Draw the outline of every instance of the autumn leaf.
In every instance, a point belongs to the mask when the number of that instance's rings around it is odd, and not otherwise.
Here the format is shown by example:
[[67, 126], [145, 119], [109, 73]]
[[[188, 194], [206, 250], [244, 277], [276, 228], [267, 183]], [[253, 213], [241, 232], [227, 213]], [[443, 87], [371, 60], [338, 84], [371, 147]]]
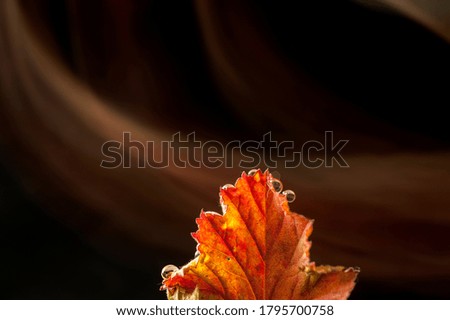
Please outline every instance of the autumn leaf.
[[267, 171], [263, 173], [259, 170], [252, 170], [248, 174], [243, 173], [234, 185], [226, 185], [220, 189], [220, 199], [224, 215], [213, 212], [202, 212], [196, 221], [200, 229], [191, 235], [198, 242], [197, 249], [198, 256], [180, 269], [172, 265], [164, 267], [162, 275], [164, 279], [162, 289], [167, 291], [168, 299], [279, 299], [346, 299], [352, 290], [359, 270], [355, 268], [324, 266], [316, 266], [309, 258], [311, 243], [308, 238], [312, 232], [312, 220], [290, 211], [288, 201], [295, 196], [291, 190], [280, 193], [282, 186], [280, 181], [276, 179]]

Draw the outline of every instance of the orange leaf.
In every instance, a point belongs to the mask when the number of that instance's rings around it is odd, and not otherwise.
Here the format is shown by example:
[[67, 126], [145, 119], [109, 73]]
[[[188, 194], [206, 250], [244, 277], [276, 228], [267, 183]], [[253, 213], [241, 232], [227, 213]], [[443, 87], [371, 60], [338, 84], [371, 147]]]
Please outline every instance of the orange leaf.
[[312, 244], [307, 240], [312, 231], [312, 220], [290, 211], [285, 194], [280, 194], [278, 188], [281, 183], [267, 171], [263, 173], [259, 170], [252, 170], [249, 174], [243, 173], [234, 186], [228, 185], [221, 188], [220, 192], [223, 215], [213, 212], [202, 212], [197, 220], [199, 230], [192, 235], [198, 242], [198, 256], [180, 269], [168, 270], [174, 272], [165, 272], [162, 289], [167, 289], [168, 299], [346, 299], [353, 288], [359, 270], [351, 268], [324, 266], [317, 267], [309, 259], [309, 250]]

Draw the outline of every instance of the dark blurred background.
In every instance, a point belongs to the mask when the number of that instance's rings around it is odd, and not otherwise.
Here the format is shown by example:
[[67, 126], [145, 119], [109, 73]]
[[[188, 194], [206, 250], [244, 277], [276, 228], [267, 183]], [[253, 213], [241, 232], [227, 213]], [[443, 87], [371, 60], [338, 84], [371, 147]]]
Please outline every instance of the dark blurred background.
[[122, 131], [132, 132], [134, 140], [167, 140], [174, 132], [195, 133], [203, 140], [258, 140], [269, 130], [277, 140], [293, 140], [300, 145], [309, 139], [322, 139], [324, 131], [332, 129], [337, 139], [350, 139], [343, 153], [351, 168], [321, 168], [316, 170], [276, 168], [286, 187], [298, 193], [291, 209], [315, 219], [311, 257], [315, 262], [361, 267], [361, 274], [351, 299], [450, 299], [450, 219], [449, 210], [450, 164], [448, 120], [450, 76], [450, 3], [430, 1], [272, 1], [108, 1], [52, 0], [26, 1], [3, 0], [0, 5], [0, 265], [1, 299], [165, 299], [165, 294], [159, 291], [161, 268], [168, 263], [182, 265], [194, 256], [195, 244], [189, 234], [197, 229], [194, 220], [201, 209], [219, 211], [218, 186], [234, 182], [242, 170], [236, 166], [232, 169], [101, 169], [101, 145], [107, 140], [121, 140]]

